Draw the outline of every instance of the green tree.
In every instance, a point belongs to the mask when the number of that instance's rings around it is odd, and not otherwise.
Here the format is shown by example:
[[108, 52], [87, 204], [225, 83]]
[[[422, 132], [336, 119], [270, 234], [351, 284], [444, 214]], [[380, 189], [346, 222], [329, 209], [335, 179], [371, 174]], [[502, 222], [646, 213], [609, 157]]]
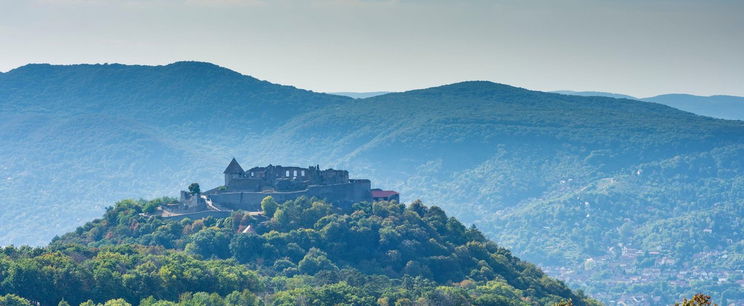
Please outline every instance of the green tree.
[[475, 299], [473, 304], [477, 306], [501, 306], [520, 305], [517, 303], [513, 300], [509, 300], [508, 298], [494, 294], [484, 294], [479, 296]]
[[278, 204], [271, 196], [266, 196], [268, 197], [263, 198], [261, 202], [261, 208], [265, 216], [271, 218], [273, 217], [279, 205]]
[[16, 295], [12, 294], [6, 294], [8, 295], [0, 296], [0, 305], [7, 306], [32, 306], [32, 304], [27, 300]]
[[241, 291], [235, 291], [231, 293], [225, 297], [224, 301], [227, 306], [246, 306], [263, 305], [259, 299], [256, 295], [251, 292], [247, 290]]
[[298, 268], [300, 272], [306, 274], [313, 275], [317, 273], [322, 270], [329, 270], [333, 271], [339, 269], [328, 258], [326, 253], [316, 248], [311, 248], [302, 260], [298, 263]]
[[568, 300], [563, 300], [559, 302], [554, 304], [553, 306], [572, 306], [574, 305], [572, 299], [566, 299]]
[[200, 189], [200, 185], [197, 183], [193, 183], [188, 186], [188, 188], [189, 192], [193, 195], [198, 195], [201, 193]]
[[159, 206], [160, 205], [155, 202], [151, 202], [153, 201], [146, 203], [143, 208], [143, 211], [146, 213], [151, 214], [157, 211], [157, 209]]
[[248, 233], [244, 234], [239, 234], [234, 237], [228, 246], [233, 257], [243, 264], [261, 256], [263, 252], [263, 247], [266, 242], [265, 238], [259, 235], [252, 233]]
[[113, 299], [115, 300], [110, 300], [105, 303], [104, 306], [132, 306], [131, 304], [127, 302], [123, 299]]
[[697, 294], [693, 296], [693, 298], [689, 300], [685, 298], [682, 303], [675, 303], [675, 306], [695, 306], [712, 305], [711, 297], [707, 295], [701, 294]]
[[191, 236], [191, 240], [186, 247], [186, 251], [191, 253], [200, 255], [204, 258], [209, 258], [213, 256], [220, 258], [226, 258], [230, 256], [229, 244], [231, 239], [230, 235], [223, 230], [221, 230], [210, 227], [202, 230]]

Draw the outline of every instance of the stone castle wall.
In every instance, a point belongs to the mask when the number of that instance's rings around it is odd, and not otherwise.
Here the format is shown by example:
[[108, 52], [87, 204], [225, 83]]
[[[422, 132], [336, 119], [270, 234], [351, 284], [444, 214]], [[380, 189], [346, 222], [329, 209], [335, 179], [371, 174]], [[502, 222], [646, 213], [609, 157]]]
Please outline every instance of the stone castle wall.
[[232, 212], [228, 211], [221, 211], [208, 210], [204, 211], [190, 213], [186, 213], [172, 216], [163, 217], [170, 220], [181, 220], [187, 218], [194, 220], [202, 219], [208, 217], [221, 218], [225, 218], [230, 216]]
[[308, 186], [305, 190], [286, 192], [242, 192], [238, 191], [234, 192], [229, 191], [209, 194], [209, 198], [215, 203], [234, 210], [259, 211], [261, 199], [271, 195], [278, 202], [282, 202], [295, 199], [302, 196], [309, 197], [316, 197], [341, 206], [349, 206], [354, 203], [367, 201], [369, 203], [372, 199], [370, 190], [371, 186], [370, 180], [350, 180], [350, 183], [326, 185], [316, 185]]
[[349, 178], [348, 171], [344, 170], [336, 170], [332, 169], [320, 170], [319, 166], [311, 166], [307, 168], [295, 167], [286, 167], [278, 165], [270, 165], [266, 167], [255, 167], [245, 171], [240, 167], [237, 161], [233, 160], [225, 171], [225, 186], [229, 192], [260, 192], [266, 190], [272, 189], [276, 191], [301, 191], [312, 185], [328, 185], [349, 183]]
[[181, 209], [188, 210], [198, 210], [206, 208], [206, 204], [202, 198], [198, 195], [194, 195], [186, 191], [180, 191], [180, 202], [183, 207]]

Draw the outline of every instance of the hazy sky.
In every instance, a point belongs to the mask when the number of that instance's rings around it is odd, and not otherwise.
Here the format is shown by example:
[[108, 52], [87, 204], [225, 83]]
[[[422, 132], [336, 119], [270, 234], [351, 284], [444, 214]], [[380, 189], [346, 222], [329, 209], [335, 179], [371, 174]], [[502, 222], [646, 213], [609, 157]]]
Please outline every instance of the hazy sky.
[[468, 80], [487, 80], [540, 90], [599, 90], [623, 93], [642, 97], [671, 92], [744, 95], [744, 1], [740, 0], [565, 0], [376, 0], [0, 0], [0, 71], [6, 71], [25, 64], [43, 62], [58, 64], [89, 63], [163, 64], [183, 60], [208, 61], [261, 79], [318, 91], [396, 91]]

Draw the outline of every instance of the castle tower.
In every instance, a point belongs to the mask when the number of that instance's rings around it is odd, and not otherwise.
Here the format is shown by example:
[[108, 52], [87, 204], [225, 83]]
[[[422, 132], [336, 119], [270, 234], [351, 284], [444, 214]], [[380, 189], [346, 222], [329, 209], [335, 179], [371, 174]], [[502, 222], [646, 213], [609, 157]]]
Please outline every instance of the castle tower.
[[244, 174], [244, 170], [243, 169], [236, 160], [234, 157], [224, 171], [225, 179], [225, 185], [226, 187], [230, 185], [230, 181], [234, 178], [238, 178], [242, 176]]

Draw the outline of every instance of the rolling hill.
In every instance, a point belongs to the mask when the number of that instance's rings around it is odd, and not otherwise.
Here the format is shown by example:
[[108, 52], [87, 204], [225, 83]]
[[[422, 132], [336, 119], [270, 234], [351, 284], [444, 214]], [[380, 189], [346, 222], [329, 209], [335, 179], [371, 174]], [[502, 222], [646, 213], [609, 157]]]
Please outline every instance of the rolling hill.
[[686, 111], [701, 115], [718, 118], [734, 120], [744, 120], [744, 97], [720, 95], [712, 96], [699, 96], [684, 94], [667, 94], [642, 99], [645, 101], [663, 104], [677, 108]]
[[744, 293], [738, 283], [743, 261], [741, 192], [744, 180], [744, 123], [699, 116], [660, 104], [624, 99], [539, 92], [485, 81], [475, 81], [359, 99], [310, 92], [260, 81], [210, 64], [187, 62], [164, 66], [84, 65], [67, 66], [29, 65], [0, 75], [0, 107], [11, 110], [0, 114], [0, 158], [10, 161], [0, 168], [2, 203], [0, 244], [41, 243], [100, 214], [104, 206], [120, 198], [172, 195], [195, 180], [208, 188], [220, 185], [220, 172], [233, 155], [246, 165], [281, 164], [312, 164], [349, 170], [354, 177], [369, 177], [375, 185], [399, 190], [406, 202], [418, 199], [440, 206], [466, 223], [473, 223], [495, 241], [606, 302], [617, 302], [633, 298], [652, 304], [705, 290], [718, 301], [744, 299]]
[[632, 96], [621, 94], [605, 92], [593, 91], [579, 91], [564, 90], [560, 91], [553, 91], [553, 93], [566, 94], [564, 95], [587, 96], [599, 96], [615, 98], [629, 99], [638, 100], [638, 98]]
[[4, 110], [0, 115], [1, 157], [9, 162], [0, 166], [2, 203], [0, 244], [41, 244], [59, 232], [69, 230], [100, 213], [107, 204], [126, 197], [153, 197], [165, 194], [174, 194], [191, 180], [210, 177], [216, 168], [222, 167], [224, 156], [240, 156], [239, 148], [248, 146], [249, 140], [273, 130], [295, 115], [320, 107], [344, 103], [353, 99], [332, 95], [320, 94], [265, 82], [211, 64], [194, 62], [182, 62], [160, 67], [114, 65], [90, 65], [56, 66], [38, 64], [25, 66], [0, 75], [0, 105]]
[[32, 305], [28, 301], [44, 305], [94, 303], [121, 305], [179, 305], [385, 305], [408, 304], [451, 305], [549, 305], [569, 300], [575, 305], [599, 305], [596, 301], [570, 289], [561, 282], [550, 278], [533, 265], [516, 258], [507, 250], [488, 240], [475, 228], [468, 228], [436, 207], [427, 207], [418, 201], [408, 206], [394, 202], [360, 203], [345, 209], [320, 201], [303, 198], [278, 204], [269, 197], [264, 201], [273, 203], [275, 210], [266, 210], [262, 216], [238, 211], [225, 218], [169, 220], [143, 214], [147, 209], [171, 200], [162, 198], [151, 201], [122, 201], [106, 211], [104, 216], [58, 238], [45, 248], [9, 247], [0, 250], [0, 305], [7, 299], [28, 299], [12, 305]]
[[631, 99], [662, 104], [699, 115], [722, 119], [735, 120], [744, 120], [744, 97], [722, 95], [706, 96], [699, 96], [687, 94], [666, 94], [644, 98], [638, 98], [626, 95], [613, 93], [592, 91], [555, 91], [555, 93], [583, 96], [599, 96]]

